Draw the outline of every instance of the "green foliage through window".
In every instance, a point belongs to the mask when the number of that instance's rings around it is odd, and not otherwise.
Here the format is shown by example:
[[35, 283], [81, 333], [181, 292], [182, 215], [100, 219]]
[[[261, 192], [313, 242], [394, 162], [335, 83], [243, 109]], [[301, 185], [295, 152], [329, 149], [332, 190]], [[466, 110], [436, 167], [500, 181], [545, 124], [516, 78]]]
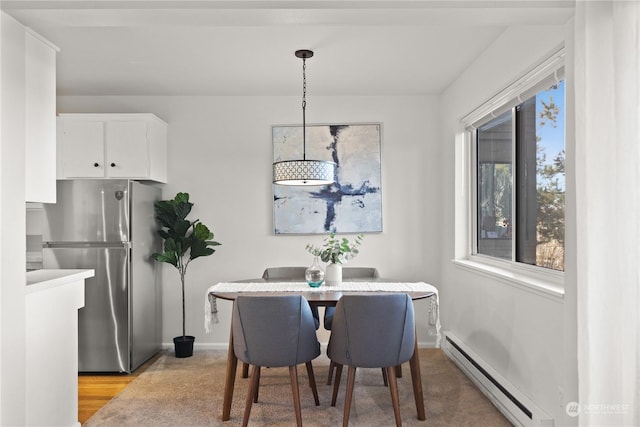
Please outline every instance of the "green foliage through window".
[[512, 109], [486, 122], [476, 130], [477, 231], [476, 240], [477, 253], [512, 261], [563, 271], [564, 267], [564, 235], [565, 213], [564, 80], [525, 100]]

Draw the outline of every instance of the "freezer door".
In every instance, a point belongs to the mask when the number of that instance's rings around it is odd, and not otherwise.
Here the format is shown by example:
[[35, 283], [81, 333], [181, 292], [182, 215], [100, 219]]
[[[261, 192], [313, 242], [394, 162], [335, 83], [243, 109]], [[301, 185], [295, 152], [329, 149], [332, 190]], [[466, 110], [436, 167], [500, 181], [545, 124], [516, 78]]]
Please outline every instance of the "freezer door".
[[57, 202], [53, 204], [44, 204], [43, 235], [43, 242], [121, 242], [130, 240], [130, 211], [129, 198], [130, 180], [99, 180], [85, 179], [83, 180], [58, 180], [57, 185]]
[[75, 269], [94, 268], [95, 276], [85, 280], [85, 306], [78, 311], [79, 343], [79, 372], [130, 372], [129, 300], [129, 249], [128, 245], [108, 247], [94, 247], [88, 246], [75, 248], [65, 247], [43, 249], [43, 266], [48, 269]]

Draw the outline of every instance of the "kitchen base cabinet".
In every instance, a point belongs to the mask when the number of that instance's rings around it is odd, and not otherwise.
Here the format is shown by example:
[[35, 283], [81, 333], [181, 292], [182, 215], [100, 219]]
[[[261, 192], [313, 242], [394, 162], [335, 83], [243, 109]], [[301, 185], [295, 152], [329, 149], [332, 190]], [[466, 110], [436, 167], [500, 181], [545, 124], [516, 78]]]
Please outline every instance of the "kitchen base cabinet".
[[25, 384], [26, 392], [25, 400], [26, 426], [79, 427], [78, 416], [78, 390], [77, 386], [78, 364], [78, 310], [84, 306], [85, 280], [95, 273], [91, 270], [40, 270], [27, 273], [26, 300]]
[[58, 119], [58, 179], [93, 178], [124, 178], [167, 182], [167, 124], [152, 114], [59, 114]]

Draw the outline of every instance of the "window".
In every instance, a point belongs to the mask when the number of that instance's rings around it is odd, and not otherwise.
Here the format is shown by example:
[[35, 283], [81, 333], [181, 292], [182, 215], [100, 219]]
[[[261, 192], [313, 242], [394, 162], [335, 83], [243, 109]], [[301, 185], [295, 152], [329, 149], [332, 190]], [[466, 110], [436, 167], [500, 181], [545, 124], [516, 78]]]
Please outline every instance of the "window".
[[565, 112], [564, 47], [560, 46], [556, 51], [493, 97], [463, 118], [462, 123], [467, 129], [470, 157], [470, 195], [468, 256], [466, 260], [458, 260], [461, 266], [477, 269], [537, 289], [545, 289], [555, 295], [562, 295], [560, 288], [564, 266], [565, 178]]
[[559, 76], [562, 68], [556, 67], [552, 74], [548, 74], [524, 91], [513, 96], [499, 108], [484, 111], [481, 118], [468, 127], [471, 137], [473, 155], [474, 199], [474, 218], [472, 254], [564, 272], [565, 136], [565, 97], [564, 82]]

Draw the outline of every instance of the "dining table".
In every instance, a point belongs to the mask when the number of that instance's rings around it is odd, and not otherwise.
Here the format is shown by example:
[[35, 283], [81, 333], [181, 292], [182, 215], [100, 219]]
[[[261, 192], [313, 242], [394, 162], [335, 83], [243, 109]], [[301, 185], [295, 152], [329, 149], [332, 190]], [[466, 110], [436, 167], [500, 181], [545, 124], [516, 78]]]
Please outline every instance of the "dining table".
[[[432, 325], [436, 331], [438, 346], [440, 334], [440, 324], [437, 316], [438, 304], [438, 292], [435, 287], [424, 282], [407, 282], [378, 278], [350, 279], [337, 285], [330, 286], [324, 285], [314, 288], [309, 286], [306, 282], [297, 280], [271, 280], [261, 278], [246, 279], [230, 282], [221, 282], [208, 288], [205, 298], [205, 328], [208, 333], [217, 313], [216, 299], [234, 301], [240, 295], [264, 296], [283, 295], [294, 293], [301, 295], [313, 306], [331, 307], [336, 305], [339, 299], [344, 295], [356, 295], [378, 293], [393, 293], [400, 292], [408, 294], [413, 301], [431, 298], [431, 314], [435, 309], [436, 319]], [[230, 419], [231, 408], [236, 377], [238, 360], [233, 349], [233, 328], [231, 327], [227, 357], [222, 414], [222, 422]], [[418, 341], [416, 335], [414, 352], [409, 362], [417, 416], [419, 420], [426, 420], [418, 347]]]

